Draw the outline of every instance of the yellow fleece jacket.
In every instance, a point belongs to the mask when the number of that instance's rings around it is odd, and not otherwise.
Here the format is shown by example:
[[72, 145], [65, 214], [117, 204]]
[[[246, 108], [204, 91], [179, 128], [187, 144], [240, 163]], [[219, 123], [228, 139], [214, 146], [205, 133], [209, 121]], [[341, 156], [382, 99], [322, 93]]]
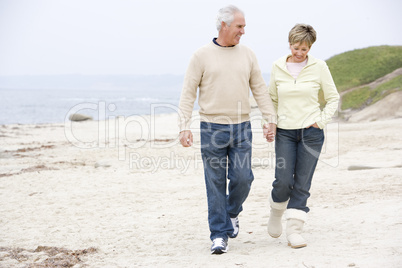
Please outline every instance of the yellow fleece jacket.
[[[277, 127], [284, 129], [299, 129], [307, 127], [315, 123], [322, 129], [325, 127], [335, 113], [338, 107], [339, 95], [327, 65], [324, 61], [317, 59], [309, 54], [307, 64], [303, 69], [295, 80], [286, 68], [286, 60], [290, 55], [281, 58], [274, 62], [271, 73], [269, 85], [269, 92], [278, 115], [278, 122]], [[318, 99], [318, 92], [322, 88], [326, 104], [322, 111]]]
[[187, 70], [185, 76], [179, 106], [179, 125], [180, 131], [188, 130], [191, 123], [191, 118], [192, 112], [197, 95], [197, 89], [199, 89], [199, 94], [198, 101], [200, 108], [199, 112], [201, 121], [224, 124], [237, 124], [250, 120], [249, 116], [251, 109], [249, 101], [250, 89], [265, 120], [271, 123], [276, 123], [276, 113], [269, 95], [267, 86], [263, 78], [255, 55], [252, 50], [242, 45], [238, 45], [231, 47], [220, 47], [212, 42], [197, 50], [192, 56]]

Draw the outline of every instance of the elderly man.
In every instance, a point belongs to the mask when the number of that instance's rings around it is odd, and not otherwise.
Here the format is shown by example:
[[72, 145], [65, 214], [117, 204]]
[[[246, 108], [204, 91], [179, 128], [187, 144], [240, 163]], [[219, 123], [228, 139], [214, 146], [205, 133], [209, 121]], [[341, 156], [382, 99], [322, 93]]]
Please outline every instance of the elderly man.
[[[252, 182], [254, 178], [251, 168], [252, 134], [249, 115], [251, 110], [249, 99], [250, 88], [262, 114], [264, 120], [269, 123], [265, 126], [269, 131], [267, 141], [273, 141], [276, 129], [276, 115], [255, 55], [250, 49], [239, 44], [241, 38], [245, 31], [246, 24], [244, 14], [240, 9], [231, 5], [219, 10], [217, 20], [218, 37], [196, 51], [191, 58], [185, 77], [179, 106], [180, 116], [179, 120], [180, 134], [180, 142], [185, 148], [193, 145], [193, 136], [190, 130], [191, 117], [198, 88], [199, 92], [201, 147], [201, 153], [203, 161], [208, 205], [208, 219], [210, 231], [210, 237], [213, 242], [211, 249], [211, 254], [221, 254], [228, 251], [228, 237], [234, 238], [238, 235], [239, 227], [238, 215], [242, 210], [242, 205], [249, 193]], [[227, 188], [227, 178], [230, 182]]]

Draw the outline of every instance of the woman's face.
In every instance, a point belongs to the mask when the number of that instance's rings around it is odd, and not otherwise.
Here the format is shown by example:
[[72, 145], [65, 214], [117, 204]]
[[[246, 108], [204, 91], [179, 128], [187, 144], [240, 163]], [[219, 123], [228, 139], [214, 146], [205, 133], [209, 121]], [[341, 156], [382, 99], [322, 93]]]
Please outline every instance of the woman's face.
[[300, 43], [290, 44], [290, 48], [293, 62], [298, 63], [302, 62], [305, 60], [310, 49], [310, 48], [304, 41], [301, 45]]

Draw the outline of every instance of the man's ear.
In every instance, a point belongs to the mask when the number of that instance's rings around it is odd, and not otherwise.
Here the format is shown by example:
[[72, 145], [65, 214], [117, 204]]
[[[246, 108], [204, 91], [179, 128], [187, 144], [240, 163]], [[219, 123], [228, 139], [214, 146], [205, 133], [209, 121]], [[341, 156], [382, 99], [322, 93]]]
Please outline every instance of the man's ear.
[[221, 24], [221, 29], [226, 29], [224, 28], [228, 25], [226, 23], [222, 21]]

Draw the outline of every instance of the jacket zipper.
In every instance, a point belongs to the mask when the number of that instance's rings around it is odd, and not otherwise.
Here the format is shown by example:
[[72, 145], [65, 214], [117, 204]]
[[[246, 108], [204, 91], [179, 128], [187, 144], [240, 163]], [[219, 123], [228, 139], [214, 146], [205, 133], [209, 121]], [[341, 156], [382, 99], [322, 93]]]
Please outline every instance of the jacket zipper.
[[[308, 63], [306, 66], [304, 66], [300, 72], [300, 73], [307, 67], [311, 66], [312, 64], [309, 65]], [[286, 67], [285, 70], [292, 78], [293, 78], [287, 69]], [[294, 79], [294, 83], [295, 85], [297, 81], [296, 80], [298, 79]]]

